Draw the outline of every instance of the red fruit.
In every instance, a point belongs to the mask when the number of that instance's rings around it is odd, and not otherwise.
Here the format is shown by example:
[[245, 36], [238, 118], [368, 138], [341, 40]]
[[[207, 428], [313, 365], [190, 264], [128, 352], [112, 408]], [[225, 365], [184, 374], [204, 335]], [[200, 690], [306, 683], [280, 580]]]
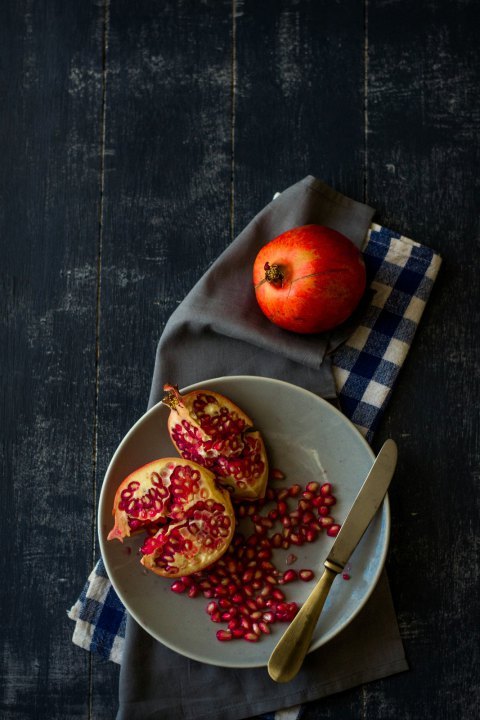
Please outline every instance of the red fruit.
[[357, 306], [365, 290], [366, 284], [365, 267], [361, 253], [350, 240], [335, 230], [317, 225], [306, 225], [287, 230], [262, 248], [255, 259], [253, 270], [253, 280], [257, 301], [262, 311], [273, 323], [287, 330], [305, 334], [324, 332], [341, 324], [350, 316]]
[[176, 387], [165, 384], [164, 389], [167, 393], [163, 401], [171, 410], [168, 422], [168, 427], [171, 439], [181, 456], [204, 466], [214, 473], [218, 482], [231, 490], [233, 495], [238, 498], [255, 499], [264, 497], [268, 478], [268, 463], [264, 443], [260, 433], [253, 430], [252, 420], [239, 408], [227, 398], [210, 390], [197, 390], [182, 396]]
[[[143, 554], [141, 563], [156, 574], [172, 578], [179, 578], [198, 571], [219, 559], [227, 549], [234, 533], [235, 521], [229, 493], [217, 487], [214, 475], [203, 467], [188, 460], [177, 458], [165, 458], [151, 462], [132, 473], [120, 485], [115, 496], [113, 511], [116, 523], [108, 536], [109, 540], [116, 538], [121, 541], [133, 532], [146, 529], [150, 524], [157, 524], [160, 529], [152, 536], [147, 537], [141, 550]], [[184, 582], [178, 582], [176, 591], [181, 592], [186, 587]]]

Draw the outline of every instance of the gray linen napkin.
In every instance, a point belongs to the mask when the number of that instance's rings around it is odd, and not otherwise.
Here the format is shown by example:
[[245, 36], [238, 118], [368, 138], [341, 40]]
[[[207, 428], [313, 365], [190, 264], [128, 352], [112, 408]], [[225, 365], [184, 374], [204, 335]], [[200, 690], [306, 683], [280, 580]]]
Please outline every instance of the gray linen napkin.
[[[209, 269], [170, 318], [159, 341], [149, 406], [163, 398], [163, 384], [169, 381], [183, 386], [212, 377], [241, 374], [275, 377], [304, 387], [326, 398], [335, 398], [335, 387], [327, 351], [329, 342], [327, 335], [301, 337], [277, 328], [266, 319], [257, 307], [251, 280], [251, 268], [259, 248], [280, 233], [294, 226], [310, 223], [327, 225], [343, 233], [359, 246], [363, 243], [374, 212], [372, 208], [349, 199], [314, 178], [309, 176], [287, 189], [261, 211]], [[407, 669], [387, 579], [384, 575], [361, 614], [338, 636], [318, 651], [309, 654], [300, 673], [288, 684], [277, 684], [270, 679], [266, 669], [225, 669], [192, 661], [172, 651], [153, 639], [129, 615], [120, 678], [118, 720], [168, 719], [173, 720], [238, 720], [311, 700]]]

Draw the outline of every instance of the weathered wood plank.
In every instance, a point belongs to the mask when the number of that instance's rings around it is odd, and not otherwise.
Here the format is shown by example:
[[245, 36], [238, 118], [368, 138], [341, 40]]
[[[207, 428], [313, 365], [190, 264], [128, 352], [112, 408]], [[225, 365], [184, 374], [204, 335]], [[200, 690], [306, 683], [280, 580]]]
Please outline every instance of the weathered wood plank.
[[0, 195], [2, 229], [0, 351], [2, 373], [1, 434], [2, 511], [0, 515], [1, 560], [0, 713], [3, 720], [26, 718], [50, 720], [88, 717], [90, 657], [70, 643], [73, 627], [65, 612], [83, 585], [92, 561], [92, 515], [95, 507], [92, 492], [92, 450], [95, 391], [95, 338], [101, 79], [100, 11], [94, 4], [22, 1], [0, 5], [0, 60], [2, 92]]
[[[230, 214], [231, 20], [229, 4], [168, 1], [154, 6], [149, 2], [132, 3], [125, 0], [111, 5], [108, 30], [104, 216], [102, 250], [98, 436], [98, 485], [120, 438], [146, 409], [157, 343], [167, 318], [213, 260], [230, 241]], [[114, 672], [102, 665], [94, 666], [92, 714], [96, 719], [112, 717], [117, 705], [116, 686], [110, 679], [105, 689], [104, 674]]]
[[475, 548], [480, 532], [478, 513], [474, 497], [478, 497], [480, 377], [476, 347], [479, 335], [478, 230], [479, 202], [480, 60], [477, 31], [480, 21], [479, 3], [450, 1], [425, 4], [398, 2], [368, 4], [368, 199], [379, 208], [382, 222], [439, 250], [445, 260], [440, 277], [394, 397], [380, 440], [389, 432], [400, 441], [399, 481], [392, 489], [393, 536], [389, 564], [389, 573], [412, 672], [366, 688], [364, 702], [366, 718], [402, 717], [474, 720], [480, 704], [478, 625], [480, 610], [476, 589], [480, 562]]
[[280, 191], [308, 174], [312, 174], [358, 200], [362, 200], [364, 192], [364, 141], [363, 122], [364, 106], [363, 27], [364, 23], [363, 4], [355, 0], [339, 3], [311, 1], [306, 2], [237, 0], [235, 4], [235, 25], [236, 45], [235, 66], [236, 86], [234, 126], [235, 233], [239, 231], [251, 218], [253, 214], [271, 199], [273, 192]]

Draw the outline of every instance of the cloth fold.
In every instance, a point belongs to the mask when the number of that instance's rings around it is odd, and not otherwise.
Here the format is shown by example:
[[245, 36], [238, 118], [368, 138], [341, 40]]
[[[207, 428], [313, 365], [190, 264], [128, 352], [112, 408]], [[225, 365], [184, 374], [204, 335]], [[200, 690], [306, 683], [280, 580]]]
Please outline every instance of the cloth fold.
[[329, 342], [329, 334], [302, 336], [287, 332], [271, 323], [260, 310], [256, 301], [252, 281], [253, 263], [260, 248], [280, 233], [298, 225], [314, 223], [328, 226], [344, 234], [360, 247], [365, 238], [374, 212], [372, 208], [345, 197], [310, 175], [286, 190], [263, 209], [257, 215], [211, 266], [172, 315], [166, 325], [158, 346], [156, 365], [149, 405], [161, 399], [165, 380], [173, 381], [181, 387], [211, 377], [238, 374], [276, 377], [302, 386], [328, 398], [334, 398], [336, 393], [329, 359], [326, 355]]
[[[161, 400], [164, 382], [171, 381], [184, 385], [220, 375], [239, 374], [266, 375], [293, 382], [329, 398], [337, 396], [342, 410], [370, 440], [381, 417], [433, 285], [441, 260], [433, 251], [370, 222], [374, 211], [343, 196], [310, 176], [283, 192], [280, 197], [272, 201], [248, 226], [210, 268], [169, 320], [159, 343], [149, 405]], [[264, 669], [234, 671], [201, 664], [177, 655], [152, 639], [128, 616], [124, 641], [126, 614], [109, 584], [100, 561], [69, 616], [76, 620], [74, 642], [116, 661], [121, 657], [119, 720], [152, 717], [233, 720], [273, 711], [327, 695], [407, 668], [387, 581], [384, 575], [363, 611], [339, 636], [328, 643], [328, 667], [324, 664], [325, 648], [310, 654], [296, 679], [282, 687], [272, 682]], [[253, 294], [244, 291], [252, 286], [250, 275], [237, 276], [232, 270], [237, 262], [250, 268], [259, 247], [284, 230], [311, 221], [339, 229], [363, 249], [372, 296], [352, 334], [332, 355], [326, 355], [329, 337], [301, 338], [275, 328], [259, 314]], [[287, 715], [293, 719], [300, 710], [294, 706]], [[203, 707], [203, 699], [209, 699], [211, 705]]]

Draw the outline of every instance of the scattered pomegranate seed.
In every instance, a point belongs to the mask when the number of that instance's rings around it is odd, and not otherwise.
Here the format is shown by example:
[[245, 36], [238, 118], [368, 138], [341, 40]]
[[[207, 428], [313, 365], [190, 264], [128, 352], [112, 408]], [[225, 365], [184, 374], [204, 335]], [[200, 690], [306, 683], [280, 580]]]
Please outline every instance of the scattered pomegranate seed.
[[[289, 602], [280, 586], [284, 587], [298, 580], [309, 583], [314, 577], [314, 572], [306, 567], [298, 571], [292, 568], [282, 571], [278, 569], [273, 558], [273, 552], [277, 549], [287, 550], [293, 545], [299, 546], [315, 541], [323, 531], [332, 538], [339, 532], [340, 526], [329, 513], [336, 501], [330, 483], [320, 484], [312, 481], [303, 489], [299, 484], [281, 488], [267, 487], [265, 500], [236, 503], [236, 515], [252, 523], [253, 532], [246, 536], [237, 531], [226, 553], [213, 565], [203, 570], [175, 581], [170, 588], [175, 592], [184, 593], [189, 597], [201, 595], [207, 599], [206, 611], [212, 622], [226, 624], [227, 629], [218, 630], [216, 634], [218, 640], [223, 641], [242, 639], [248, 642], [258, 642], [262, 635], [271, 634], [271, 625], [276, 622], [290, 623], [298, 611], [297, 603]], [[284, 563], [291, 565], [299, 558], [290, 551]], [[344, 571], [343, 578], [348, 580], [351, 576]]]
[[305, 582], [311, 581], [314, 577], [314, 573], [312, 570], [308, 569], [301, 569], [298, 574], [301, 580]]
[[327, 535], [331, 537], [335, 537], [338, 533], [340, 530], [340, 525], [336, 524], [331, 524], [327, 529]]
[[345, 572], [345, 573], [342, 574], [342, 578], [345, 580], [349, 580], [351, 576], [350, 575], [350, 574]]
[[272, 480], [281, 480], [285, 478], [285, 474], [279, 469], [278, 468], [274, 468], [271, 472], [270, 476]]

